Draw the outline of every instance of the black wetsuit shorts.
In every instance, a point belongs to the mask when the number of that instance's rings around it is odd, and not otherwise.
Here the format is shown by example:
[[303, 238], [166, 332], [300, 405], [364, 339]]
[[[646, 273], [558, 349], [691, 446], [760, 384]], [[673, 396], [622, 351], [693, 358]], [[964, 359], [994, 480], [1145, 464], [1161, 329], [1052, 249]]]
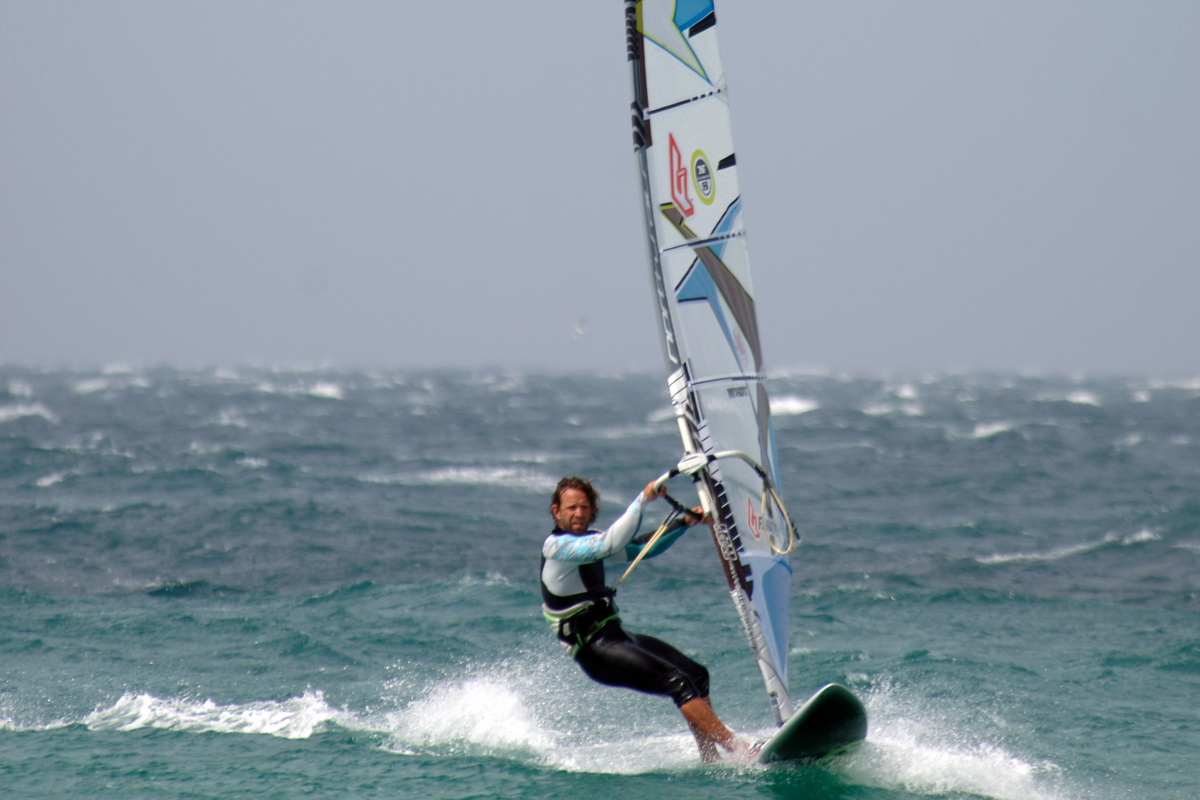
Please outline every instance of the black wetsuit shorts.
[[625, 687], [648, 693], [670, 696], [678, 707], [690, 700], [709, 697], [709, 675], [708, 670], [667, 643], [653, 637], [625, 632], [618, 619], [607, 623], [588, 640], [575, 655], [576, 660], [587, 675], [601, 684]]

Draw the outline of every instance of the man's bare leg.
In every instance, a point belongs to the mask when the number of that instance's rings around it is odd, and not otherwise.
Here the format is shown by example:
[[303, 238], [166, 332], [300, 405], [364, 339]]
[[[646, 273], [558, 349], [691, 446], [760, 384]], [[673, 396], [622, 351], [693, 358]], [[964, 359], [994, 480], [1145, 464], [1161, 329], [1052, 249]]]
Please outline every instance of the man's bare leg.
[[710, 763], [719, 759], [718, 746], [727, 751], [743, 757], [748, 751], [748, 746], [734, 735], [715, 714], [708, 698], [693, 698], [679, 707], [698, 743], [702, 762]]

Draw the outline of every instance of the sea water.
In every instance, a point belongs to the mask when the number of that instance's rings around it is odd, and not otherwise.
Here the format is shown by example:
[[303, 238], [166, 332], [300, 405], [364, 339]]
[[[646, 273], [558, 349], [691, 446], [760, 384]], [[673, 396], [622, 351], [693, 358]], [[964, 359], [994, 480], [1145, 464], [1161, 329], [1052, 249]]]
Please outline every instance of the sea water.
[[[843, 681], [866, 700], [870, 738], [858, 751], [811, 766], [704, 765], [670, 701], [591, 683], [564, 654], [541, 617], [536, 572], [553, 483], [566, 472], [593, 477], [602, 493], [602, 520], [611, 520], [647, 481], [671, 467], [680, 449], [661, 380], [654, 376], [113, 368], [77, 371], [0, 368], [0, 796], [19, 798], [611, 798], [615, 797], [998, 798], [1005, 800], [1196, 798], [1200, 782], [1200, 381], [983, 375], [844, 376], [801, 373], [770, 378], [784, 498], [805, 539], [793, 555], [790, 684], [798, 700], [828, 681]], [[716, 710], [746, 737], [770, 733], [770, 710], [707, 534], [700, 528], [631, 574], [619, 597], [627, 627], [664, 637], [710, 667]], [[690, 501], [686, 479], [671, 491]]]

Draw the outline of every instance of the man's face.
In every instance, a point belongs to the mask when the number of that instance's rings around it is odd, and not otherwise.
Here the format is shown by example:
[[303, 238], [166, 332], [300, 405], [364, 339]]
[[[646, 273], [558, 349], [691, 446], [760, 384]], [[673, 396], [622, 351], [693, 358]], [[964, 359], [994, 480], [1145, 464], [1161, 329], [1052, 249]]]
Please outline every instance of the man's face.
[[569, 488], [563, 491], [560, 499], [560, 503], [551, 505], [551, 510], [559, 529], [573, 533], [582, 533], [586, 532], [593, 519], [595, 511], [588, 498], [587, 494], [578, 489]]

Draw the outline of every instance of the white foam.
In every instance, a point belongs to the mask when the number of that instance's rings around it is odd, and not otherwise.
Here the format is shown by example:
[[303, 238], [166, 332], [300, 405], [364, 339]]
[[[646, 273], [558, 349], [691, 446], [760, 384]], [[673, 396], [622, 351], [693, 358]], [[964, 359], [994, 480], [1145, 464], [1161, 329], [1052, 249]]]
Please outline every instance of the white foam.
[[669, 406], [664, 406], [655, 410], [648, 415], [648, 421], [652, 423], [662, 423], [674, 420], [675, 416], [673, 407]]
[[223, 409], [214, 420], [214, 424], [224, 427], [246, 428], [250, 426], [240, 411], [233, 409]]
[[974, 428], [972, 434], [972, 438], [977, 439], [983, 439], [1009, 432], [1014, 430], [1014, 425], [1009, 422], [998, 421], [987, 423], [977, 423]]
[[1119, 542], [1123, 547], [1161, 540], [1161, 534], [1152, 530], [1144, 528], [1125, 536], [1109, 534], [1098, 540], [1053, 548], [1043, 552], [996, 554], [975, 559], [981, 564], [1030, 563], [1056, 561], [1093, 551]]
[[911, 402], [898, 403], [884, 402], [875, 402], [862, 408], [862, 412], [869, 416], [884, 416], [897, 413], [912, 417], [923, 416], [925, 412], [923, 407], [919, 403]]
[[473, 677], [463, 681], [439, 686], [427, 695], [410, 703], [406, 708], [388, 715], [388, 727], [397, 746], [403, 751], [410, 751], [414, 748], [463, 749], [495, 751], [529, 750], [536, 751], [545, 750], [554, 744], [553, 736], [540, 725], [517, 692], [504, 681], [488, 677]]
[[40, 488], [49, 488], [61, 482], [67, 477], [67, 473], [59, 471], [51, 473], [40, 478], [34, 484]]
[[[995, 741], [995, 733], [1006, 728], [1005, 720], [992, 717], [985, 723], [970, 720], [939, 698], [937, 709], [929, 709], [927, 701], [904, 694], [884, 684], [869, 692], [866, 701], [871, 722], [867, 741], [860, 748], [839, 760], [838, 765], [854, 782], [930, 795], [971, 795], [1006, 800], [1065, 800], [1072, 795], [1063, 789], [1060, 770], [1054, 763], [1021, 757]], [[979, 736], [973, 729], [985, 724], [989, 732]]]
[[315, 397], [340, 400], [344, 399], [344, 392], [341, 386], [335, 383], [326, 381], [319, 381], [307, 387], [306, 393]]
[[339, 722], [349, 717], [347, 713], [329, 706], [320, 691], [310, 691], [301, 696], [280, 701], [267, 700], [221, 705], [210, 699], [160, 698], [150, 693], [126, 693], [112, 706], [97, 709], [82, 720], [82, 724], [92, 729], [129, 731], [150, 728], [196, 732], [240, 733], [265, 734], [292, 739], [308, 738], [328, 723]]
[[801, 415], [818, 409], [821, 405], [815, 400], [793, 395], [786, 395], [770, 399], [770, 409], [772, 414], [780, 416]]
[[113, 385], [113, 381], [103, 378], [93, 378], [76, 381], [72, 386], [72, 391], [78, 394], [89, 394], [103, 391], [109, 388]]
[[1101, 406], [1101, 402], [1099, 398], [1095, 393], [1084, 390], [1075, 390], [1065, 394], [1057, 393], [1050, 393], [1038, 395], [1036, 399], [1041, 402], [1066, 402], [1081, 405]]
[[59, 418], [41, 403], [33, 404], [20, 404], [0, 407], [0, 423], [8, 422], [22, 417], [33, 416], [39, 416], [54, 424], [59, 424]]
[[29, 398], [33, 396], [33, 387], [28, 383], [18, 379], [11, 379], [7, 385], [7, 391], [11, 396]]
[[1200, 376], [1195, 378], [1176, 380], [1163, 380], [1151, 382], [1151, 388], [1158, 389], [1180, 389], [1196, 391], [1200, 391]]
[[1128, 536], [1122, 537], [1121, 541], [1123, 545], [1129, 545], [1162, 540], [1161, 534], [1152, 530], [1143, 528]]
[[449, 467], [422, 473], [394, 474], [369, 474], [358, 477], [362, 482], [390, 485], [464, 485], [471, 486], [486, 485], [540, 492], [553, 487], [557, 479], [532, 470], [509, 467]]
[[512, 583], [507, 576], [497, 572], [488, 572], [481, 576], [477, 574], [469, 574], [462, 577], [459, 581], [459, 585], [466, 587], [483, 586], [487, 587], [502, 586], [511, 586]]
[[987, 565], [994, 564], [1019, 563], [1051, 562], [1092, 551], [1112, 542], [1112, 537], [1102, 541], [1063, 546], [1044, 552], [997, 554], [981, 557], [976, 559], [978, 563]]
[[[696, 746], [682, 719], [670, 711], [673, 727], [669, 733], [631, 733], [629, 722], [630, 703], [646, 709], [635, 696], [591, 684], [568, 659], [558, 653], [548, 662], [543, 651], [486, 667], [461, 678], [441, 681], [399, 710], [387, 714], [382, 726], [390, 735], [389, 748], [401, 753], [452, 752], [499, 754], [530, 758], [562, 770], [606, 774], [639, 774], [655, 770], [694, 768], [698, 762]], [[577, 681], [582, 691], [592, 693], [586, 702], [564, 703], [562, 685]], [[397, 681], [396, 692], [404, 692], [404, 680]]]
[[325, 399], [344, 400], [344, 390], [339, 384], [329, 381], [319, 381], [281, 385], [267, 381], [260, 381], [256, 387], [258, 391], [268, 394], [282, 394], [296, 396], [310, 396]]

